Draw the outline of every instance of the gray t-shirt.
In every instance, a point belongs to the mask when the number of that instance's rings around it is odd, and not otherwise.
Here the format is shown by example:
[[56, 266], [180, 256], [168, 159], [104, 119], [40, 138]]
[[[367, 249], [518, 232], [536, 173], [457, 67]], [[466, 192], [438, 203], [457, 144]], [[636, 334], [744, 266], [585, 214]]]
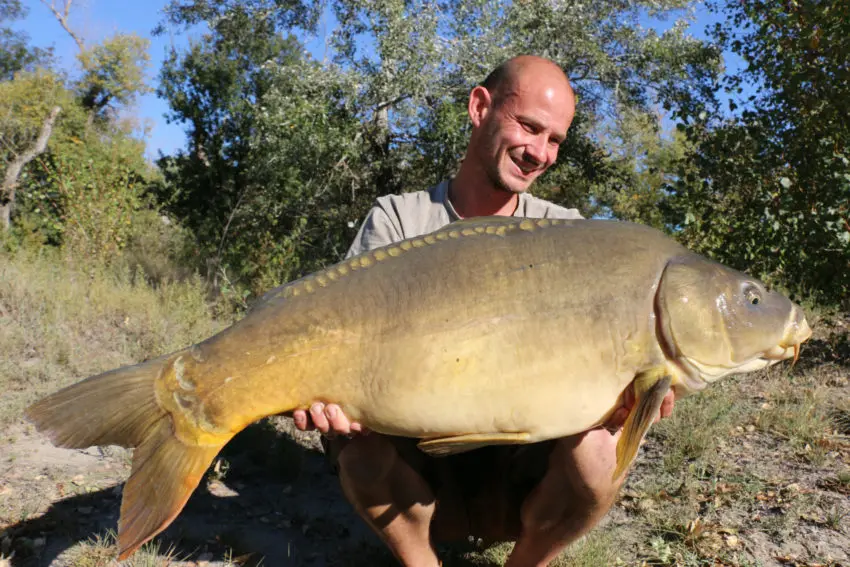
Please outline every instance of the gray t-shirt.
[[[434, 231], [460, 219], [448, 198], [448, 181], [444, 181], [428, 190], [380, 197], [365, 219], [346, 256], [350, 257], [373, 249], [406, 239], [420, 236]], [[527, 193], [521, 193], [514, 217], [562, 219], [579, 219], [583, 218], [577, 209], [568, 209], [535, 197]]]

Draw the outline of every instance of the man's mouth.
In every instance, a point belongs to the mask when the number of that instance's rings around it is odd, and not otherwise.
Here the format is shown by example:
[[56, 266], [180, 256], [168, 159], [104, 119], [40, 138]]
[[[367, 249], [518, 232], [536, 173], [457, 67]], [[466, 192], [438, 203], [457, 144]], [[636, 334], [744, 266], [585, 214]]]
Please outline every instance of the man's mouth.
[[526, 162], [523, 160], [517, 159], [512, 156], [511, 155], [511, 159], [517, 168], [523, 176], [529, 176], [535, 173], [539, 168], [539, 166]]

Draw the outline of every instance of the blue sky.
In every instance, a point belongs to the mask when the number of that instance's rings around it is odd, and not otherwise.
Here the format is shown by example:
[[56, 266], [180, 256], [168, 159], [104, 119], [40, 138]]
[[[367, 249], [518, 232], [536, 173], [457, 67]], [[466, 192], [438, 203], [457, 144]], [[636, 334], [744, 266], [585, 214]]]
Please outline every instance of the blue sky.
[[[153, 37], [151, 32], [161, 19], [161, 10], [168, 4], [168, 0], [149, 0], [141, 1], [119, 0], [75, 0], [72, 5], [69, 20], [70, 27], [88, 43], [96, 43], [118, 32], [134, 33], [150, 39], [151, 66], [149, 72], [150, 85], [155, 86], [159, 68], [172, 42], [179, 47], [185, 46], [189, 40], [185, 35]], [[39, 0], [22, 0], [30, 10], [26, 19], [14, 23], [14, 27], [28, 34], [32, 45], [43, 47], [54, 46], [60, 67], [73, 75], [78, 72], [75, 57], [77, 50], [76, 44], [62, 28], [48, 8]], [[168, 154], [185, 145], [185, 135], [180, 124], [167, 124], [165, 117], [169, 106], [152, 92], [141, 98], [129, 113], [147, 125], [150, 130], [147, 141], [147, 155], [152, 158], [157, 157], [159, 151]], [[703, 37], [704, 26], [715, 21], [705, 8], [699, 8], [691, 33], [697, 37]], [[63, 0], [57, 0], [56, 4], [63, 4]]]
[[[151, 66], [149, 70], [149, 84], [155, 87], [159, 68], [172, 41], [179, 46], [186, 45], [188, 39], [183, 36], [170, 37], [166, 36], [153, 37], [151, 32], [161, 19], [161, 10], [168, 2], [164, 0], [131, 1], [127, 0], [76, 0], [71, 7], [69, 22], [70, 27], [89, 44], [98, 42], [118, 32], [135, 33], [150, 40]], [[43, 47], [54, 46], [59, 66], [73, 75], [78, 72], [75, 57], [78, 50], [76, 44], [62, 28], [49, 9], [40, 0], [23, 0], [24, 4], [30, 9], [26, 19], [15, 23], [14, 27], [28, 34], [32, 45]], [[147, 141], [149, 157], [156, 158], [160, 149], [165, 155], [185, 145], [185, 136], [180, 125], [166, 123], [167, 104], [153, 93], [141, 97], [130, 113], [150, 126], [151, 131]], [[57, 5], [64, 2], [57, 0]]]

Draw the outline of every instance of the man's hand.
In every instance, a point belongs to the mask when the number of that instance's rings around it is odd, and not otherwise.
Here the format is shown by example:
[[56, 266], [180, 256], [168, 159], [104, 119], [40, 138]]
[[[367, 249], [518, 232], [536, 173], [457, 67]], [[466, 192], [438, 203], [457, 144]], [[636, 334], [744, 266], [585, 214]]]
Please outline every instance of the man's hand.
[[292, 413], [295, 425], [301, 432], [316, 429], [328, 437], [339, 435], [365, 434], [369, 431], [358, 422], [350, 422], [337, 404], [324, 404], [318, 401], [310, 407], [309, 412], [304, 410], [297, 410]]
[[[623, 405], [615, 411], [609, 419], [604, 425], [605, 429], [614, 430], [622, 428], [635, 403], [635, 398], [633, 384], [630, 384], [624, 392]], [[671, 388], [665, 396], [660, 407], [659, 415], [655, 418], [654, 423], [656, 423], [662, 418], [669, 417], [672, 413], [675, 401], [675, 396], [674, 392]]]

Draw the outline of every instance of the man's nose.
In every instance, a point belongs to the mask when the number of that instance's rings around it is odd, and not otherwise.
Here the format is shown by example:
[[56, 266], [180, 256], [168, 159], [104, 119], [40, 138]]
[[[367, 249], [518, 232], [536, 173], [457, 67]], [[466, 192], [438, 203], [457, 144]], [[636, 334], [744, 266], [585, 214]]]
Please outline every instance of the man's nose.
[[526, 145], [526, 160], [533, 162], [536, 165], [541, 165], [545, 163], [547, 158], [547, 141], [545, 137], [541, 136], [536, 136], [530, 143]]

